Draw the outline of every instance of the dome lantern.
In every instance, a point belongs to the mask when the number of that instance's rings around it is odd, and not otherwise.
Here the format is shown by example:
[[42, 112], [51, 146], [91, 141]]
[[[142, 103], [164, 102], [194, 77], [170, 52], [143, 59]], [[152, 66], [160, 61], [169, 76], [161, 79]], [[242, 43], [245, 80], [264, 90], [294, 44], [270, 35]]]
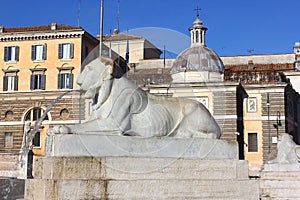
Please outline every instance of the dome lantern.
[[199, 17], [199, 13], [198, 11], [200, 10], [197, 5], [197, 12], [196, 19], [193, 24], [193, 27], [189, 28], [189, 29], [191, 36], [191, 47], [193, 46], [197, 46], [201, 45], [202, 46], [206, 46], [205, 40], [205, 36], [207, 29], [207, 28], [203, 26], [203, 22], [201, 21]]

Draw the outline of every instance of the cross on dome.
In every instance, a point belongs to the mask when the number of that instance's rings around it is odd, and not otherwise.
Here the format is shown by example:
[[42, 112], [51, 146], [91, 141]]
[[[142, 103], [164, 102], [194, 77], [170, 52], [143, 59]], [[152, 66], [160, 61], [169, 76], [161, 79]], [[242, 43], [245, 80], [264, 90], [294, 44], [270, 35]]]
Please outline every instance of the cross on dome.
[[197, 7], [194, 9], [196, 12], [197, 13], [196, 16], [199, 17], [199, 11], [202, 9], [198, 7], [198, 4]]

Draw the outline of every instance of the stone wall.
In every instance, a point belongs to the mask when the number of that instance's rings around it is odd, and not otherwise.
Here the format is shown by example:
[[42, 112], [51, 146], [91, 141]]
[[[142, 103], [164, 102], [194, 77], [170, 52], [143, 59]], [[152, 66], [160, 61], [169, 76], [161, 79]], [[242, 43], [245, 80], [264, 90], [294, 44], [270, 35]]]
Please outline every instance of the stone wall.
[[300, 164], [298, 163], [296, 164], [269, 164], [265, 165], [265, 170], [263, 170], [261, 175], [260, 182], [260, 194], [262, 200], [277, 199], [300, 199]]

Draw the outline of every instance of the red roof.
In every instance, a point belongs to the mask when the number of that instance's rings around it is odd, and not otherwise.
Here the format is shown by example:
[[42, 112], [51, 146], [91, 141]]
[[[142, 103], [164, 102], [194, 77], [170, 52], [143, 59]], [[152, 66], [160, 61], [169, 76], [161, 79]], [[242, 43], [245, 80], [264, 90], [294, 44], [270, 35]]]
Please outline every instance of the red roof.
[[[48, 25], [44, 26], [36, 26], [18, 27], [3, 27], [3, 33], [18, 32], [38, 32], [47, 31], [51, 31], [51, 25]], [[61, 24], [56, 24], [56, 29], [54, 30], [84, 30], [79, 26], [72, 26]]]

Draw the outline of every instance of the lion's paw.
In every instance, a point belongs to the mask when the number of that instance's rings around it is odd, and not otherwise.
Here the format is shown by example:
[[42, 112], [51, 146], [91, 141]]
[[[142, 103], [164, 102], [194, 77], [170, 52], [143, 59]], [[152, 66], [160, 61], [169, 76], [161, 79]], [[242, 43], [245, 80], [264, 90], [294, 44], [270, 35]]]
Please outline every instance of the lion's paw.
[[70, 132], [70, 131], [69, 127], [62, 125], [58, 125], [54, 126], [54, 127], [47, 130], [47, 135], [62, 134], [69, 134]]

